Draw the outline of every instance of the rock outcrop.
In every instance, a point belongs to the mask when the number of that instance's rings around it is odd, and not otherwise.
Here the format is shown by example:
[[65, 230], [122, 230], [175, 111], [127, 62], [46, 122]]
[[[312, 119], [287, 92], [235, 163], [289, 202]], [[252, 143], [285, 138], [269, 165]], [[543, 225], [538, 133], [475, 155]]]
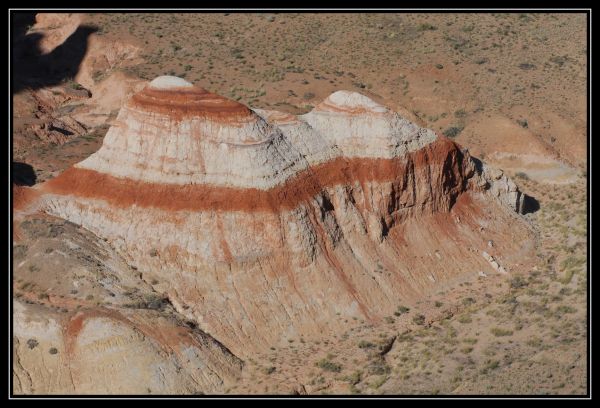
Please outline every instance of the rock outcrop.
[[393, 313], [402, 299], [419, 297], [446, 280], [489, 268], [489, 264], [479, 253], [493, 239], [495, 258], [510, 266], [510, 255], [529, 234], [513, 210], [519, 209], [519, 193], [506, 177], [495, 178], [476, 166], [467, 151], [448, 139], [416, 125], [360, 94], [342, 91], [333, 94], [307, 114], [298, 116], [249, 108], [174, 77], [159, 77], [125, 103], [98, 152], [39, 187], [45, 211], [82, 226], [108, 241], [157, 288], [166, 292], [175, 308], [241, 358], [298, 336], [315, 338], [344, 327], [355, 319], [375, 322]]
[[68, 321], [58, 312], [50, 313], [38, 306], [31, 306], [17, 300], [14, 304], [14, 334], [15, 342], [13, 351], [15, 394], [190, 394], [201, 390], [206, 393], [222, 391], [224, 382], [231, 384], [241, 370], [242, 363], [211, 338], [184, 327], [175, 325], [163, 317], [150, 312], [103, 310], [83, 311], [76, 314]]

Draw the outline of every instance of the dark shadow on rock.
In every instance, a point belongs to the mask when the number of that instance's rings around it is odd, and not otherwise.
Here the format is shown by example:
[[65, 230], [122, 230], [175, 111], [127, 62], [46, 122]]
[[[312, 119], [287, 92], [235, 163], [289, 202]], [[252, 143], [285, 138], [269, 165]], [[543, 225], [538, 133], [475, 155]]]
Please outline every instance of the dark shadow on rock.
[[27, 33], [28, 29], [35, 23], [35, 13], [24, 13], [16, 12], [11, 14], [12, 32], [11, 42], [12, 54], [12, 72], [13, 76], [12, 87], [13, 94], [25, 89], [38, 89], [44, 87], [57, 85], [74, 78], [79, 71], [81, 63], [87, 51], [88, 45], [88, 37], [99, 29], [93, 26], [81, 25], [60, 45], [47, 54], [42, 53], [40, 43], [43, 37], [40, 33]]
[[28, 164], [20, 162], [12, 162], [11, 170], [11, 174], [12, 182], [17, 185], [26, 186], [32, 186], [36, 183], [37, 177], [34, 170], [32, 166]]
[[481, 173], [483, 170], [483, 162], [479, 159], [475, 157], [471, 156], [472, 161], [474, 162], [477, 173]]
[[524, 198], [523, 199], [522, 214], [534, 213], [540, 209], [540, 205], [538, 201], [533, 197], [526, 194], [523, 194]]

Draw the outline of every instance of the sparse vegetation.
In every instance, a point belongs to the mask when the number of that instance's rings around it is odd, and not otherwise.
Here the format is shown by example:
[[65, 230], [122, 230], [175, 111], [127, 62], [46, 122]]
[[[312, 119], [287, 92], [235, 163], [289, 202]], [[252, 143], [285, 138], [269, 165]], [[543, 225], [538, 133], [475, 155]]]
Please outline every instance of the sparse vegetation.
[[421, 314], [420, 314], [413, 316], [412, 322], [417, 325], [423, 325], [425, 322], [425, 316]]
[[327, 371], [336, 372], [340, 372], [342, 371], [342, 367], [341, 365], [330, 360], [326, 358], [319, 360], [316, 364], [317, 366], [323, 370]]
[[446, 137], [453, 138], [457, 136], [462, 132], [463, 128], [462, 126], [453, 126], [448, 128], [447, 128], [443, 133]]
[[490, 331], [494, 336], [498, 337], [507, 336], [511, 336], [513, 333], [513, 331], [507, 329], [496, 327], [494, 327], [490, 329]]

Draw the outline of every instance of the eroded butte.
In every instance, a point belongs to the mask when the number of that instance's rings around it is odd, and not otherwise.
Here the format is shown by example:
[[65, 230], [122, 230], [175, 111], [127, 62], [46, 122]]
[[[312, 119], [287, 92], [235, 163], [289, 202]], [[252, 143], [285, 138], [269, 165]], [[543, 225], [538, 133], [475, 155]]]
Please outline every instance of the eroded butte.
[[[340, 331], [357, 319], [376, 324], [396, 310], [399, 299], [417, 299], [463, 275], [491, 269], [501, 274], [519, 270], [532, 232], [520, 216], [524, 198], [510, 178], [471, 157], [466, 149], [428, 129], [421, 128], [359, 93], [336, 91], [307, 114], [299, 116], [250, 108], [174, 77], [158, 77], [123, 105], [100, 150], [55, 178], [32, 188], [19, 187], [19, 203], [15, 213], [41, 211], [81, 226], [107, 242], [129, 266], [140, 272], [156, 291], [164, 292], [176, 310], [242, 360], [293, 338], [315, 339]], [[132, 326], [113, 312], [91, 314], [94, 324]], [[69, 348], [80, 344], [72, 338], [87, 332], [81, 328], [69, 338]], [[239, 369], [231, 356], [226, 358], [228, 373]], [[217, 347], [208, 349], [209, 361], [216, 361]], [[206, 392], [218, 389], [205, 379]]]

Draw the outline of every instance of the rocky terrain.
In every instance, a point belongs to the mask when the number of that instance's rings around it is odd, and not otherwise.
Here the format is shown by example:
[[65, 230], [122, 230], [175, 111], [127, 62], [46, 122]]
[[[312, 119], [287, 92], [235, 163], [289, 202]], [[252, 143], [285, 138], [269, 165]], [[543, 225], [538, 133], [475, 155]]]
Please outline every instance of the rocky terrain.
[[[13, 187], [14, 392], [18, 394], [72, 393], [153, 394], [235, 393], [585, 393], [585, 204], [585, 174], [578, 173], [580, 154], [555, 149], [526, 135], [529, 155], [515, 155], [487, 146], [481, 162], [447, 132], [426, 129], [420, 116], [402, 109], [397, 113], [369, 89], [334, 91], [306, 110], [275, 110], [261, 102], [248, 106], [176, 76], [158, 76], [150, 82], [118, 68], [144, 65], [143, 46], [134, 40], [114, 43], [106, 32], [90, 25], [84, 32], [86, 48], [72, 82], [48, 81], [52, 74], [23, 71], [13, 85], [24, 90], [15, 93]], [[19, 42], [36, 41], [41, 54], [16, 56], [25, 64], [75, 51], [59, 51], [91, 21], [89, 15], [40, 15]], [[489, 140], [516, 133], [510, 127], [491, 126]], [[569, 212], [555, 199], [564, 193], [577, 208]], [[562, 358], [543, 350], [563, 348]], [[502, 162], [519, 185], [497, 166]], [[561, 192], [545, 199], [549, 187]], [[485, 143], [475, 142], [472, 147], [480, 152]]]

